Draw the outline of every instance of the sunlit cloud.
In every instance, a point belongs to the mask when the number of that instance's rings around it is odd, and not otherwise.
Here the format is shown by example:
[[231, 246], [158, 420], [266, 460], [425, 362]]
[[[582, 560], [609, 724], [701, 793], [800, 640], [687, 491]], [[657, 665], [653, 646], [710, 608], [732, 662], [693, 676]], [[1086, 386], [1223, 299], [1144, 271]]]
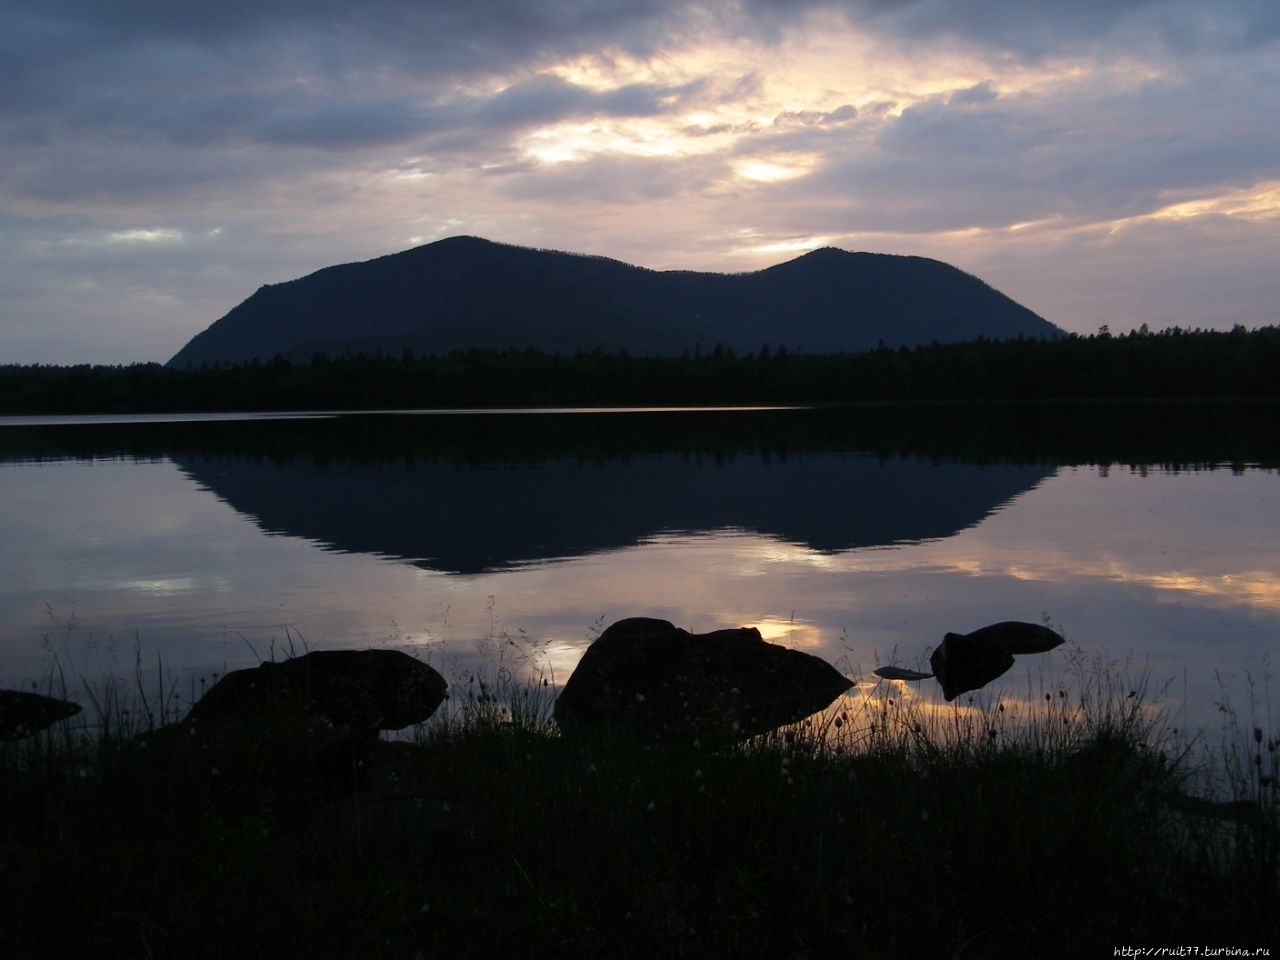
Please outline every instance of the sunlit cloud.
[[181, 231], [164, 228], [156, 229], [133, 229], [111, 233], [106, 236], [106, 241], [112, 243], [169, 243], [182, 240], [184, 236]]
[[825, 236], [816, 236], [777, 238], [767, 238], [752, 230], [739, 231], [732, 253], [753, 257], [767, 257], [793, 255], [815, 250], [833, 243], [833, 238]]
[[715, 147], [696, 138], [684, 137], [670, 124], [640, 121], [562, 124], [533, 131], [518, 144], [525, 155], [543, 164], [557, 164], [578, 161], [602, 154], [642, 157], [672, 157], [711, 152]]
[[1150, 219], [1157, 220], [1169, 219], [1181, 220], [1207, 216], [1226, 217], [1265, 221], [1280, 218], [1280, 180], [1271, 180], [1248, 187], [1229, 191], [1221, 195], [1175, 202], [1161, 208], [1148, 215]]
[[[60, 241], [62, 245], [77, 247], [140, 247], [170, 245], [183, 242], [186, 238], [186, 232], [171, 228], [132, 228], [123, 230], [82, 232], [64, 237]], [[211, 232], [208, 236], [216, 239], [217, 232]]]
[[639, 83], [664, 84], [687, 81], [691, 76], [669, 57], [649, 60], [619, 50], [606, 54], [587, 54], [575, 56], [548, 66], [545, 72], [573, 84], [601, 92], [615, 90], [630, 84]]
[[789, 180], [804, 176], [816, 166], [818, 158], [811, 156], [779, 156], [775, 157], [746, 159], [735, 164], [735, 172], [742, 179], [764, 183], [771, 183]]

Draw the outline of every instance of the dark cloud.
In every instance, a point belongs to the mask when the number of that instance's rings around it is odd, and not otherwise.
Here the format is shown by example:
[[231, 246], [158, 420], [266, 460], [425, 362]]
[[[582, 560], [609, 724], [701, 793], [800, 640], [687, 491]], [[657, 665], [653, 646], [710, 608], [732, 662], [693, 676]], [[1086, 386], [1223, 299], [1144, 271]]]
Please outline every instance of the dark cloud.
[[[142, 201], [181, 197], [184, 203], [197, 202], [203, 188], [232, 186], [256, 179], [275, 168], [235, 154], [193, 155], [188, 151], [177, 152], [123, 139], [99, 140], [88, 150], [84, 141], [77, 144], [60, 135], [48, 150], [36, 144], [23, 149], [9, 148], [6, 165], [0, 166], [0, 194], [14, 204], [44, 204], [55, 210], [71, 205], [97, 201], [121, 207]], [[50, 153], [56, 150], [56, 162], [51, 162]]]
[[683, 104], [703, 88], [702, 82], [676, 86], [634, 83], [613, 90], [596, 91], [550, 75], [538, 75], [508, 87], [492, 97], [477, 99], [467, 112], [484, 125], [510, 129], [520, 129], [548, 124], [567, 119], [592, 116], [635, 117], [653, 116]]
[[323, 149], [366, 149], [372, 147], [408, 143], [427, 132], [429, 124], [423, 113], [399, 102], [371, 103], [325, 104], [314, 109], [290, 113], [277, 118], [266, 118], [252, 130], [253, 138], [265, 143]]
[[[421, 132], [438, 131], [451, 118], [442, 95], [479, 79], [530, 75], [552, 60], [608, 47], [648, 51], [683, 13], [659, 3], [611, 0], [543, 2], [485, 2], [372, 0], [357, 7], [328, 0], [200, 3], [124, 2], [91, 5], [70, 0], [20, 0], [0, 7], [0, 146], [17, 143], [56, 144], [59, 132], [73, 132], [78, 140], [94, 132], [204, 146], [259, 137], [268, 143], [330, 148], [402, 142]], [[583, 92], [535, 81], [503, 91], [484, 111], [466, 103], [456, 118], [498, 125], [526, 116], [582, 113], [594, 110], [632, 115], [660, 108], [655, 98], [680, 94], [638, 86], [591, 98]]]
[[[674, 87], [640, 82], [601, 92], [537, 72], [551, 57], [600, 50], [603, 44], [647, 50], [678, 16], [655, 2], [418, 2], [379, 0], [355, 8], [326, 0], [184, 5], [138, 2], [103, 5], [50, 1], [9, 5], [0, 12], [0, 144], [11, 163], [0, 184], [42, 197], [60, 165], [70, 194], [116, 191], [127, 197], [148, 184], [173, 186], [207, 179], [220, 153], [233, 174], [247, 146], [353, 152], [395, 146], [451, 152], [480, 149], [503, 151], [505, 138], [529, 127], [573, 118], [649, 116], [687, 104], [701, 95], [701, 80]], [[144, 146], [142, 164], [112, 171], [105, 162]], [[171, 147], [202, 151], [199, 159], [180, 159]], [[156, 165], [168, 168], [155, 178], [145, 170]], [[492, 81], [509, 75], [518, 81], [508, 86]], [[97, 165], [83, 156], [87, 148], [99, 155]]]
[[153, 54], [166, 50], [207, 50], [233, 59], [240, 50], [270, 48], [285, 54], [305, 48], [304, 65], [322, 75], [342, 76], [365, 69], [374, 50], [380, 64], [424, 76], [493, 73], [536, 63], [540, 58], [593, 50], [609, 43], [636, 50], [651, 49], [676, 20], [684, 20], [683, 5], [653, 0], [449, 0], [369, 0], [357, 5], [335, 0], [221, 0], [217, 3], [175, 4], [157, 0], [88, 4], [74, 0], [16, 0], [3, 15], [6, 53], [28, 52], [25, 62], [43, 63], [55, 69], [90, 61], [112, 50]]
[[970, 108], [971, 101], [954, 94], [945, 102], [937, 99], [904, 109], [896, 120], [887, 124], [880, 138], [880, 146], [889, 152], [901, 156], [913, 155], [946, 163], [1020, 163], [1029, 151], [1048, 144], [1056, 133], [1052, 121], [1034, 113], [1020, 114], [1012, 110], [986, 106]]
[[681, 108], [697, 98], [704, 84], [697, 82], [674, 86], [634, 83], [611, 90], [594, 90], [554, 76], [541, 73], [492, 94], [448, 96], [432, 102], [411, 98], [369, 102], [310, 101], [296, 96], [272, 105], [268, 113], [254, 128], [243, 131], [249, 139], [276, 144], [359, 150], [391, 144], [410, 144], [452, 152], [480, 149], [501, 150], [511, 137], [523, 131], [574, 119], [649, 117]]
[[971, 104], [990, 103], [998, 98], [998, 93], [993, 87], [990, 81], [984, 81], [971, 87], [957, 91], [950, 96], [949, 103], [962, 105]]
[[1136, 42], [1156, 43], [1179, 52], [1265, 44], [1274, 41], [1280, 33], [1280, 20], [1274, 0], [1078, 0], [1070, 3], [1034, 2], [1023, 0], [744, 0], [743, 7], [749, 19], [769, 26], [761, 29], [766, 35], [781, 32], [802, 13], [822, 12], [839, 14], [851, 24], [913, 44], [949, 37], [970, 44], [1032, 58], [1118, 42], [1130, 45]]
[[1268, 45], [1280, 39], [1280, 5], [1264, 0], [1259, 11], [1255, 12], [1248, 22], [1242, 38], [1243, 44], [1247, 47]]
[[830, 111], [787, 111], [777, 115], [774, 119], [774, 126], [778, 128], [798, 127], [825, 127], [844, 124], [854, 120], [857, 115], [857, 109], [848, 103]]

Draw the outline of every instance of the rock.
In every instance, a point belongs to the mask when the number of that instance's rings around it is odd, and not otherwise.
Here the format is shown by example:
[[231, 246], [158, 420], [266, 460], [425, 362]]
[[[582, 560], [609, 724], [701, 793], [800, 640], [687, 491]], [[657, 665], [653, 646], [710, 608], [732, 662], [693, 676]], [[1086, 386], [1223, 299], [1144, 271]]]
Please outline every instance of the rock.
[[223, 677], [193, 706], [185, 721], [189, 724], [217, 720], [274, 717], [313, 717], [375, 737], [378, 730], [397, 730], [427, 720], [444, 700], [447, 684], [436, 670], [404, 653], [390, 650], [358, 651], [314, 651], [303, 656], [232, 672]]
[[943, 642], [931, 654], [930, 661], [934, 674], [942, 686], [945, 700], [949, 702], [961, 694], [980, 688], [1005, 673], [1014, 663], [1014, 656], [997, 645], [973, 640], [971, 635], [947, 633]]
[[951, 701], [961, 694], [980, 688], [1003, 674], [1014, 664], [1014, 654], [1044, 653], [1065, 642], [1062, 636], [1044, 626], [1016, 621], [1006, 621], [984, 627], [965, 635], [947, 633], [943, 641], [930, 656], [930, 665], [942, 686], [945, 700]]
[[876, 675], [888, 680], [917, 681], [934, 677], [934, 673], [927, 673], [894, 666], [885, 666], [877, 668], [873, 671]]
[[143, 789], [161, 792], [175, 802], [215, 802], [222, 808], [252, 814], [261, 809], [289, 810], [318, 799], [345, 795], [359, 786], [367, 776], [370, 756], [376, 756], [378, 731], [399, 729], [428, 719], [443, 701], [448, 686], [436, 670], [404, 653], [387, 650], [318, 651], [277, 663], [271, 662], [225, 675], [194, 705], [182, 722], [134, 737], [121, 759], [120, 774]]
[[629, 618], [611, 625], [587, 650], [555, 704], [553, 716], [564, 732], [603, 729], [663, 741], [700, 739], [705, 742], [734, 742], [795, 722], [826, 707], [853, 684], [821, 658], [765, 642], [756, 628], [724, 629], [698, 636], [659, 619]]
[[78, 704], [30, 692], [10, 690], [0, 690], [0, 740], [14, 740], [24, 738], [46, 728], [59, 721], [78, 714], [82, 709]]
[[1005, 673], [1014, 664], [1013, 655], [1046, 652], [1062, 644], [1065, 638], [1043, 625], [1014, 621], [1005, 621], [984, 627], [965, 635], [947, 633], [942, 642], [930, 656], [931, 674], [894, 666], [877, 667], [873, 672], [884, 679], [913, 681], [936, 677], [942, 686], [945, 699], [949, 702], [961, 694], [980, 688]]
[[997, 647], [1015, 655], [1040, 653], [1050, 651], [1065, 642], [1061, 635], [1043, 625], [1016, 621], [1005, 621], [981, 628], [965, 636], [974, 643]]

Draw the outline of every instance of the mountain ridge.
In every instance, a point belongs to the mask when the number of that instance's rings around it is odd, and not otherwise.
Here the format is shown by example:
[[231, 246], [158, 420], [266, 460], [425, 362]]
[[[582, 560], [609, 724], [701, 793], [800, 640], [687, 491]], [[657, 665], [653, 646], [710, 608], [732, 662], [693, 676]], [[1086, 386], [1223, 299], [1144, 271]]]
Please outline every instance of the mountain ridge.
[[462, 235], [365, 261], [329, 266], [294, 280], [265, 285], [191, 340], [168, 363], [173, 367], [265, 361], [278, 355], [301, 362], [316, 354], [445, 354], [457, 350], [533, 350], [566, 354], [593, 350], [667, 356], [711, 351], [718, 345], [740, 352], [758, 351], [764, 344], [809, 353], [857, 352], [883, 344], [894, 347], [987, 338], [1056, 337], [1063, 331], [978, 279], [940, 261], [905, 255], [855, 253], [828, 246], [754, 272], [728, 273], [648, 269], [603, 256], [528, 248]]

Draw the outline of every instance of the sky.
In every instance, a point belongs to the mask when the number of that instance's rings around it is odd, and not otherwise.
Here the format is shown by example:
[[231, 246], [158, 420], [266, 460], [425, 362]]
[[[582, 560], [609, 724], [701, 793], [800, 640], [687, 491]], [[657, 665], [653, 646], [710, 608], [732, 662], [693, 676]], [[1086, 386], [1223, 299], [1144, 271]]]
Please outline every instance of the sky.
[[1280, 323], [1280, 6], [1273, 0], [487, 0], [236, 0], [191, 4], [144, 0], [7, 0], [0, 20], [0, 363], [161, 363], [261, 285], [463, 234], [522, 245], [601, 255], [656, 269], [752, 271], [822, 247], [935, 257], [976, 275], [1067, 331], [1253, 327]]

